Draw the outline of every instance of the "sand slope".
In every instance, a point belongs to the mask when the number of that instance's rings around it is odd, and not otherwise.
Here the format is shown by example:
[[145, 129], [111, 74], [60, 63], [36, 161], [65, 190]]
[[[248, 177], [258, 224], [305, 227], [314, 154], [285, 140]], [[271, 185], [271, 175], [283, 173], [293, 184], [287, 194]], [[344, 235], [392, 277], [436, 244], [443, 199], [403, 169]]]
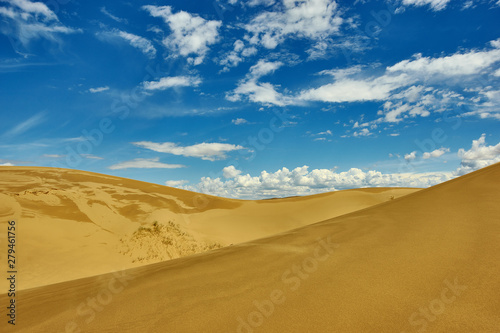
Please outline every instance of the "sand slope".
[[270, 237], [205, 253], [124, 271], [115, 276], [110, 274], [19, 292], [20, 332], [36, 332], [232, 332], [498, 332], [500, 325], [500, 218], [500, 165], [495, 165], [440, 185], [408, 195], [393, 201]]
[[[371, 206], [413, 192], [418, 189], [374, 189], [343, 191], [306, 197], [257, 201], [249, 201], [225, 199], [128, 179], [74, 170], [27, 167], [0, 167], [0, 238], [5, 237], [7, 220], [12, 219], [18, 220], [18, 235], [19, 261], [22, 265], [22, 274], [17, 287], [23, 289], [101, 274], [207, 251], [211, 249], [264, 237]], [[1, 279], [0, 289], [4, 291], [8, 281]]]

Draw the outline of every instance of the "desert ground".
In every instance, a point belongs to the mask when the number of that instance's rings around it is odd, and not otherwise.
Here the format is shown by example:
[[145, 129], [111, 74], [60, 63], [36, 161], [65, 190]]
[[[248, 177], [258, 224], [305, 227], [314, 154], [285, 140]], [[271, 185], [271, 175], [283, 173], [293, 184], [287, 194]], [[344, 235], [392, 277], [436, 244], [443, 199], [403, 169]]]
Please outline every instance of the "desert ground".
[[[9, 220], [16, 220], [18, 270], [16, 326], [6, 325], [5, 306], [10, 301], [5, 293], [0, 295], [2, 309], [2, 331], [31, 332], [411, 332], [499, 332], [500, 323], [500, 163], [426, 189], [394, 188], [353, 189], [310, 196], [256, 201], [226, 199], [138, 181], [74, 170], [28, 167], [0, 167], [0, 233], [3, 245]], [[5, 271], [6, 251], [0, 251], [1, 267]], [[2, 279], [0, 288], [8, 290], [8, 280]]]

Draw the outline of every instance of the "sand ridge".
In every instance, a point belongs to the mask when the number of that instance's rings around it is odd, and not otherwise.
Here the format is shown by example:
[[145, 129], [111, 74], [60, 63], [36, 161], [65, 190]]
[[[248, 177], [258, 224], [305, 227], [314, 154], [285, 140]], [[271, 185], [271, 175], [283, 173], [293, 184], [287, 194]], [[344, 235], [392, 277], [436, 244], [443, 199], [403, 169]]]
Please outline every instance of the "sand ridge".
[[[18, 289], [26, 289], [130, 268], [211, 250], [217, 248], [265, 237], [374, 205], [414, 192], [419, 189], [367, 189], [342, 191], [305, 197], [257, 201], [226, 199], [148, 183], [76, 170], [32, 167], [0, 167], [0, 186], [5, 217], [0, 223], [0, 227], [10, 218], [15, 218], [19, 223], [19, 259], [23, 264], [23, 273]], [[0, 287], [4, 288], [7, 282], [1, 280]], [[153, 231], [156, 222], [159, 229]], [[0, 237], [6, 231], [1, 228]]]
[[[19, 332], [63, 331], [67, 328], [89, 332], [115, 331], [184, 332], [331, 332], [496, 332], [500, 326], [500, 305], [497, 292], [500, 288], [500, 206], [500, 164], [385, 203], [265, 238], [204, 253], [123, 271], [118, 275], [108, 274], [20, 292], [25, 301], [19, 308], [25, 317]], [[111, 293], [109, 285], [122, 281], [121, 290]], [[99, 301], [99, 308], [92, 308], [88, 303], [89, 299]]]

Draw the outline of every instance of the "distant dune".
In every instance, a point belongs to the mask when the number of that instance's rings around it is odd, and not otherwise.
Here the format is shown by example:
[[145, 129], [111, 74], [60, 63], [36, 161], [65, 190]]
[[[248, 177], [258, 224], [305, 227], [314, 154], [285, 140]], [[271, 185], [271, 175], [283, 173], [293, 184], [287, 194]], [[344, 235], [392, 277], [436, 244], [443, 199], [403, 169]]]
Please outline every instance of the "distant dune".
[[[265, 237], [371, 206], [413, 192], [418, 189], [367, 189], [335, 192], [305, 197], [258, 201], [249, 201], [226, 199], [138, 181], [87, 172], [63, 169], [31, 167], [0, 167], [0, 225], [6, 225], [9, 218], [18, 220], [19, 235], [18, 239], [19, 259], [22, 264], [22, 277], [19, 281], [18, 289], [26, 289], [130, 268], [207, 251], [229, 245]], [[0, 287], [4, 291], [8, 281], [1, 280]], [[0, 235], [4, 235], [6, 228], [1, 227]]]
[[[123, 217], [132, 214], [118, 211], [118, 200], [134, 200], [138, 207], [156, 198], [159, 206], [167, 195], [191, 214], [189, 223], [177, 217], [174, 223], [199, 241], [226, 243], [232, 240], [245, 242], [206, 252], [116, 272], [20, 291], [18, 332], [362, 332], [499, 332], [500, 322], [500, 163], [421, 191], [381, 189], [345, 191], [309, 197], [247, 202], [210, 197], [206, 206], [197, 210], [193, 206], [194, 193], [111, 177], [73, 171], [42, 169], [4, 169], [9, 176], [0, 175], [4, 189], [9, 181], [22, 176], [25, 183], [14, 190], [25, 191], [22, 186], [40, 186], [43, 179], [53, 179], [46, 187], [59, 183], [78, 201], [76, 192], [97, 193], [107, 198], [108, 209]], [[103, 270], [106, 266], [102, 253], [111, 254], [111, 247], [102, 245], [94, 254], [81, 243], [82, 232], [86, 231], [93, 248], [101, 235], [115, 233], [123, 223], [122, 235], [135, 230], [139, 222], [130, 220], [107, 220], [106, 224], [85, 223], [71, 235], [63, 223], [78, 223], [69, 218], [70, 211], [62, 207], [58, 217], [36, 208], [47, 204], [16, 197], [11, 184], [2, 207], [2, 213], [14, 206], [27, 236], [36, 232], [29, 229], [42, 221], [51, 228], [60, 227], [61, 244], [48, 245], [41, 241], [36, 247], [30, 247], [27, 241], [23, 244], [36, 261], [37, 250], [47, 256], [50, 251], [67, 252], [58, 263], [63, 272], [74, 269], [72, 260], [82, 260], [73, 251], [87, 251], [88, 261], [97, 260]], [[85, 206], [79, 202], [78, 210], [85, 216]], [[214, 218], [226, 215], [228, 219], [220, 223]], [[169, 220], [187, 213], [179, 210]], [[39, 237], [48, 237], [40, 226]], [[7, 298], [2, 294], [0, 304], [5, 304]], [[240, 225], [229, 230], [231, 222]], [[254, 219], [246, 219], [247, 214], [253, 213]], [[255, 230], [248, 226], [253, 222], [257, 226]], [[147, 224], [153, 233], [156, 226]], [[399, 194], [408, 194], [391, 200]]]

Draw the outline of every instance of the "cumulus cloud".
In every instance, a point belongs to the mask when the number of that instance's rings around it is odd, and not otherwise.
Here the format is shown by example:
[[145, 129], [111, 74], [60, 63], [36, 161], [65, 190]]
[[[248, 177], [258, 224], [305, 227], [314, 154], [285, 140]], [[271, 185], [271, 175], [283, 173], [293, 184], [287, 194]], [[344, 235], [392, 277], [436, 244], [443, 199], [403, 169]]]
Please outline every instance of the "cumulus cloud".
[[139, 158], [129, 161], [127, 161], [112, 165], [107, 168], [114, 170], [133, 168], [144, 168], [148, 169], [153, 168], [163, 168], [167, 169], [182, 168], [186, 166], [178, 164], [168, 164], [160, 162], [158, 157], [149, 159]]
[[149, 12], [152, 17], [161, 17], [169, 27], [171, 33], [163, 40], [163, 44], [177, 55], [185, 57], [194, 56], [187, 59], [193, 64], [197, 65], [201, 64], [209, 50], [209, 46], [216, 43], [218, 39], [219, 31], [222, 22], [214, 20], [206, 20], [200, 16], [183, 11], [173, 13], [171, 6], [156, 6], [148, 5], [141, 8]]
[[1, 1], [6, 4], [0, 8], [0, 16], [8, 25], [0, 25], [0, 32], [13, 38], [21, 43], [25, 47], [33, 40], [41, 38], [56, 42], [59, 41], [58, 36], [61, 34], [69, 34], [81, 31], [62, 25], [57, 16], [47, 5], [42, 2], [33, 2], [26, 0], [11, 0], [9, 1]]
[[[292, 170], [284, 167], [274, 172], [263, 171], [256, 175], [245, 174], [232, 165], [225, 167], [222, 171], [223, 178], [202, 177], [197, 184], [181, 186], [185, 189], [219, 196], [246, 199], [259, 199], [273, 197], [282, 197], [300, 195], [307, 195], [338, 190], [367, 187], [429, 187], [452, 179], [495, 163], [500, 162], [500, 144], [487, 146], [484, 133], [478, 140], [473, 140], [471, 148], [467, 150], [461, 148], [457, 153], [461, 160], [461, 166], [454, 171], [431, 172], [421, 173], [385, 173], [375, 170], [363, 170], [356, 168], [352, 168], [346, 171], [339, 172], [335, 169], [317, 169], [309, 170], [309, 166], [298, 167]], [[449, 148], [440, 148], [430, 152], [424, 152], [425, 156], [437, 158], [448, 152]], [[404, 155], [405, 160], [412, 161], [417, 157], [417, 151]]]
[[458, 150], [458, 155], [461, 159], [461, 165], [457, 171], [457, 175], [462, 175], [479, 169], [490, 165], [495, 163], [500, 162], [500, 144], [487, 146], [486, 143], [486, 135], [482, 134], [480, 138], [476, 140], [473, 140], [471, 148], [468, 151], [462, 148]]
[[147, 81], [143, 82], [143, 88], [147, 90], [164, 90], [169, 88], [180, 87], [198, 86], [201, 82], [201, 78], [190, 76], [178, 76], [174, 77], [164, 77], [157, 81]]
[[409, 162], [415, 160], [417, 151], [414, 151], [410, 153], [404, 155], [404, 159]]
[[223, 177], [227, 179], [234, 178], [241, 174], [241, 171], [236, 169], [233, 165], [226, 167], [223, 170]]
[[443, 147], [430, 152], [424, 152], [422, 157], [423, 159], [438, 158], [445, 154], [445, 153], [450, 151], [450, 149], [448, 148], [443, 148]]
[[225, 53], [225, 56], [219, 60], [219, 64], [223, 66], [222, 72], [229, 71], [230, 68], [238, 66], [239, 64], [247, 58], [257, 53], [257, 49], [253, 46], [249, 47], [245, 46], [244, 42], [238, 39], [234, 42], [232, 51]]
[[282, 6], [276, 7], [271, 11], [265, 11], [252, 18], [250, 22], [244, 26], [248, 33], [250, 43], [262, 46], [269, 49], [273, 49], [287, 38], [306, 38], [315, 41], [320, 41], [325, 39], [329, 36], [338, 33], [339, 28], [343, 21], [336, 2], [328, 0], [284, 0]]
[[309, 170], [308, 166], [298, 167], [292, 170], [285, 167], [272, 173], [263, 170], [258, 177], [243, 173], [230, 165], [223, 170], [225, 180], [218, 178], [203, 177], [198, 184], [182, 187], [186, 189], [219, 196], [249, 199], [260, 199], [270, 197], [279, 197], [299, 195], [306, 195], [344, 189], [367, 187], [389, 187], [393, 186], [408, 187], [427, 187], [451, 179], [454, 174], [445, 172], [385, 174], [375, 170], [365, 171], [355, 168], [342, 172], [337, 172], [333, 169], [319, 169]]
[[353, 134], [354, 137], [369, 136], [373, 134], [374, 133], [372, 133], [366, 128], [364, 128], [359, 131], [355, 131]]
[[158, 143], [145, 141], [131, 143], [136, 146], [162, 153], [166, 153], [188, 157], [195, 157], [211, 161], [227, 159], [226, 153], [239, 150], [246, 149], [240, 145], [236, 145], [224, 143], [202, 143], [189, 146], [180, 146], [175, 143], [171, 142]]
[[104, 87], [90, 88], [89, 91], [91, 93], [97, 93], [109, 90], [110, 89], [109, 86], [102, 86]]

